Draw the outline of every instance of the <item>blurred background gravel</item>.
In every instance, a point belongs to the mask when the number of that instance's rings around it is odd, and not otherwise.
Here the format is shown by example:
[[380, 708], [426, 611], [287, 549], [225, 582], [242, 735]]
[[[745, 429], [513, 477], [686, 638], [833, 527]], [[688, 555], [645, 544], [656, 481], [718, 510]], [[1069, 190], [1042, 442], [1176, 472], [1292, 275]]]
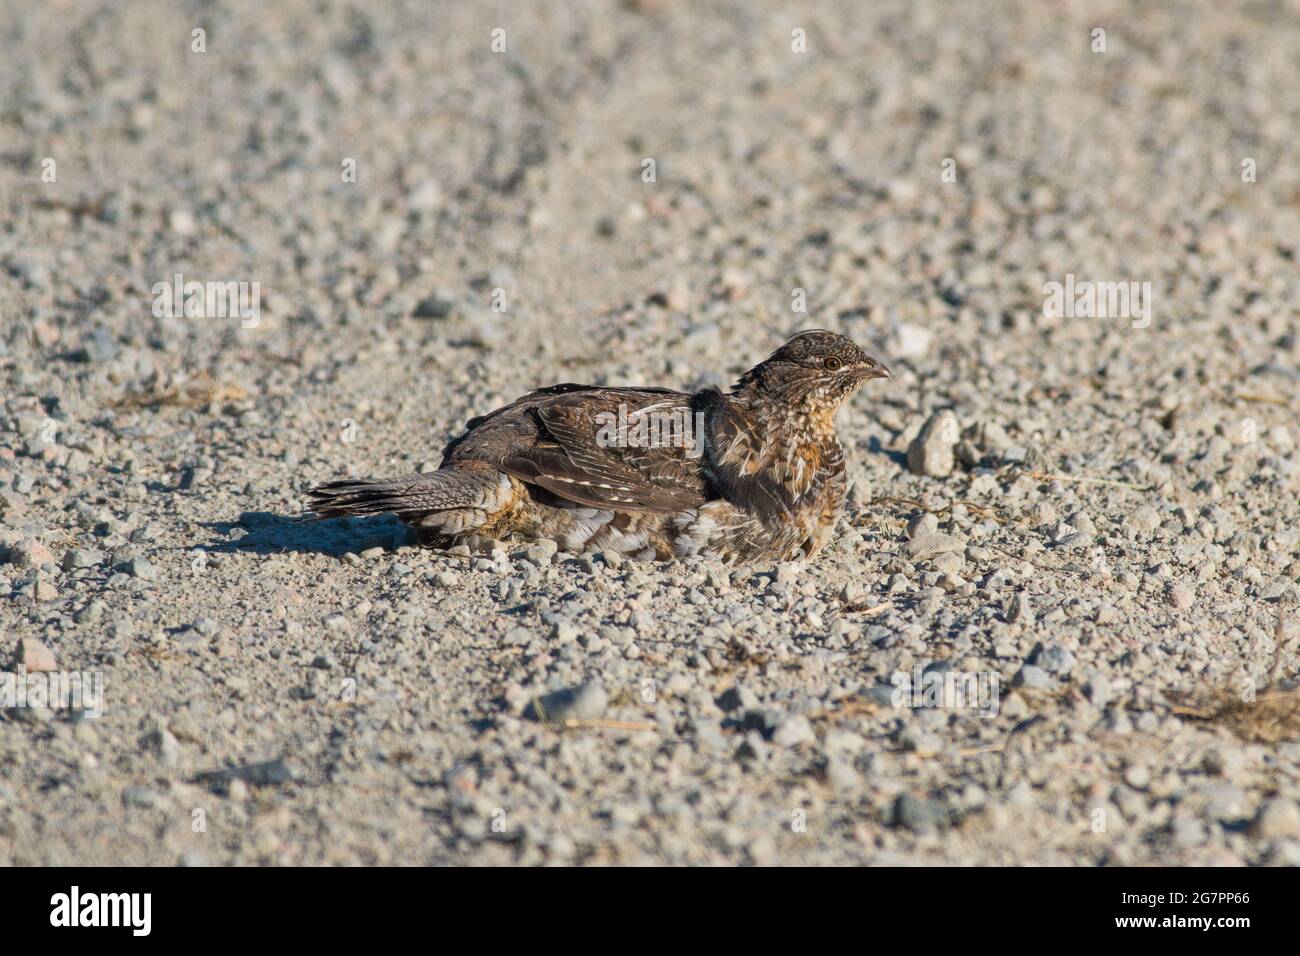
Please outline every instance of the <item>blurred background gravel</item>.
[[[1293, 713], [1300, 508], [1300, 269], [1300, 7], [1291, 2], [616, 3], [62, 2], [0, 6], [0, 668], [44, 660], [105, 675], [104, 717], [30, 709], [0, 712], [0, 863], [1300, 863], [1300, 747]], [[807, 567], [632, 566], [494, 545], [456, 556], [410, 548], [393, 521], [298, 525], [303, 489], [328, 478], [429, 468], [465, 420], [534, 387], [559, 381], [680, 386], [727, 382], [805, 326], [842, 330], [889, 362], [896, 382], [862, 392], [839, 419], [856, 486], [836, 546]], [[892, 708], [880, 686], [918, 667], [998, 675], [999, 716]], [[1044, 317], [1044, 283], [1085, 280], [1151, 282], [1152, 320]], [[198, 281], [260, 283], [261, 320], [155, 316], [153, 285], [178, 273]], [[628, 726], [559, 731], [526, 719], [531, 695], [589, 682], [583, 710]], [[950, 408], [957, 452], [905, 455], [934, 412]], [[1244, 689], [1283, 694], [1269, 713], [1237, 707]]]

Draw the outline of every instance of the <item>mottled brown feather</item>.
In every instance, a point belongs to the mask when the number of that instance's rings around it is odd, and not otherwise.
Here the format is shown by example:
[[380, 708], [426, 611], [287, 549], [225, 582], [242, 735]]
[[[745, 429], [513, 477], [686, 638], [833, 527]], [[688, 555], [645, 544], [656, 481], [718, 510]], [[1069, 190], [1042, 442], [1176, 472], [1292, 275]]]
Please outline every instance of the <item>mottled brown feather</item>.
[[[888, 370], [843, 336], [817, 330], [798, 334], [724, 393], [712, 387], [690, 395], [663, 388], [608, 388], [567, 383], [540, 389], [466, 424], [466, 431], [448, 444], [438, 472], [377, 481], [351, 480], [323, 485], [311, 493], [317, 516], [393, 513], [438, 540], [454, 540], [473, 534], [553, 539], [568, 550], [602, 549], [654, 559], [695, 555], [731, 561], [778, 560], [814, 554], [828, 542], [846, 497], [844, 455], [834, 431], [834, 413], [867, 379], [888, 376]], [[654, 413], [669, 430], [656, 436], [641, 434], [636, 423]], [[620, 421], [632, 431], [619, 432]]]

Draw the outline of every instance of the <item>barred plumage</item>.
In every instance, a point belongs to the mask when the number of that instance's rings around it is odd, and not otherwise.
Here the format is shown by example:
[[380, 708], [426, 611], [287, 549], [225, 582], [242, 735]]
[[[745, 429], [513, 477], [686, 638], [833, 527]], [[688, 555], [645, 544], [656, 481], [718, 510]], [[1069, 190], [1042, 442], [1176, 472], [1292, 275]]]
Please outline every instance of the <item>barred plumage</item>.
[[844, 456], [834, 430], [834, 413], [867, 379], [890, 376], [886, 368], [843, 336], [817, 330], [799, 333], [725, 392], [710, 387], [690, 395], [662, 388], [616, 388], [563, 384], [540, 389], [469, 423], [464, 433], [448, 445], [439, 471], [376, 481], [352, 480], [329, 483], [311, 491], [313, 512], [319, 517], [389, 513], [446, 541], [474, 534], [493, 537], [550, 538], [567, 550], [613, 550], [640, 557], [665, 559], [694, 555], [737, 561], [788, 559], [816, 553], [826, 542], [842, 507], [845, 493]]

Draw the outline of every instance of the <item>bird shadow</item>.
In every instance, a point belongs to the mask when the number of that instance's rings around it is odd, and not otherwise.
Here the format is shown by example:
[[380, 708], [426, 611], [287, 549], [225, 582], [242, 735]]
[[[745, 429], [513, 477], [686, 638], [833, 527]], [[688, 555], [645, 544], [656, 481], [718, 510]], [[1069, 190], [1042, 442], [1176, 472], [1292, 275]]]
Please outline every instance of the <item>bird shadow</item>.
[[265, 555], [290, 552], [322, 554], [337, 557], [373, 546], [389, 547], [406, 543], [409, 530], [393, 516], [329, 519], [280, 515], [269, 512], [244, 512], [234, 521], [205, 522], [200, 525], [214, 534], [213, 540], [197, 546], [198, 550], [214, 553], [248, 552]]

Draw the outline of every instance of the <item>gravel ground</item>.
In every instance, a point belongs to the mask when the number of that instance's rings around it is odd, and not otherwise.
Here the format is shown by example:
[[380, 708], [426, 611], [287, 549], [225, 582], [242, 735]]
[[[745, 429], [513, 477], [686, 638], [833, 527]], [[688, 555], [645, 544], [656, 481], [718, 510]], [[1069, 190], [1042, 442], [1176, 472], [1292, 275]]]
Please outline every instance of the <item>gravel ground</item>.
[[[0, 668], [85, 672], [103, 679], [103, 707], [0, 710], [0, 864], [773, 864], [1300, 864], [1300, 745], [1295, 688], [1300, 587], [1300, 269], [1300, 9], [1295, 2], [831, 2], [818, 4], [642, 2], [509, 3], [65, 2], [0, 6]], [[807, 566], [644, 565], [500, 541], [444, 552], [414, 547], [394, 519], [299, 522], [306, 488], [327, 479], [431, 468], [466, 418], [558, 380], [688, 387], [729, 380], [804, 327], [842, 330], [891, 364], [896, 380], [864, 389], [838, 419], [855, 485], [830, 548]], [[257, 316], [158, 315], [155, 285], [180, 272], [187, 281], [260, 283]], [[1047, 283], [1149, 282], [1126, 316], [1053, 312]], [[977, 701], [896, 699], [893, 675], [968, 675], [987, 693]]]

